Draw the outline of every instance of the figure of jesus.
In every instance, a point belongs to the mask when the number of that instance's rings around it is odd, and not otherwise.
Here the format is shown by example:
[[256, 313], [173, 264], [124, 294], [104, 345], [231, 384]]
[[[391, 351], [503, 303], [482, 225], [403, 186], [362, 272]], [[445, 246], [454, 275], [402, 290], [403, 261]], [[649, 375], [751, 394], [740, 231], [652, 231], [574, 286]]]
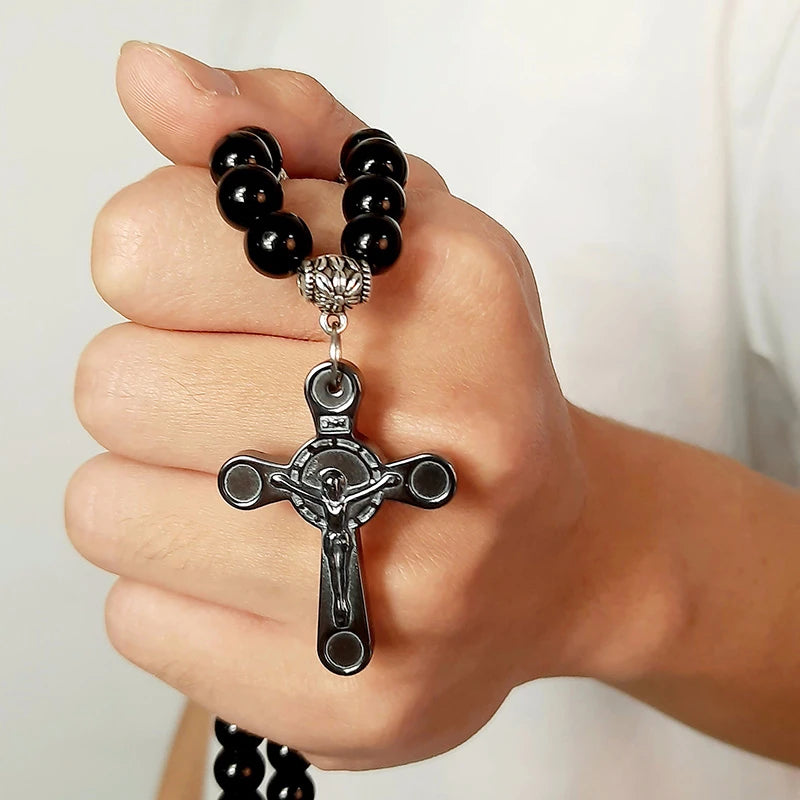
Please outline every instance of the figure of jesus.
[[348, 511], [354, 502], [374, 494], [385, 488], [399, 485], [402, 479], [397, 473], [387, 472], [377, 480], [349, 488], [345, 474], [335, 467], [327, 467], [319, 473], [320, 487], [296, 483], [284, 473], [274, 473], [269, 480], [273, 485], [320, 505], [323, 510], [325, 523], [322, 541], [323, 550], [333, 582], [334, 603], [333, 608], [335, 625], [344, 628], [350, 623], [350, 605], [348, 597], [348, 575], [351, 554], [355, 545], [354, 532], [357, 527], [356, 520], [348, 515]]

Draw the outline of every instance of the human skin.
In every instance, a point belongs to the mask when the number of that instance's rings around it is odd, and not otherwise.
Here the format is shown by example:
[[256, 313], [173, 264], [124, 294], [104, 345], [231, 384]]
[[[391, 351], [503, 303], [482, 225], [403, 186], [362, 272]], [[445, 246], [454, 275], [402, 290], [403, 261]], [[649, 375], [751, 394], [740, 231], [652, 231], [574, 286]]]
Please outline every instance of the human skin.
[[76, 379], [76, 409], [87, 430], [108, 451], [79, 468], [66, 493], [66, 531], [85, 558], [120, 576], [109, 594], [105, 613], [110, 640], [120, 653], [220, 716], [300, 750], [322, 768], [366, 769], [408, 762], [443, 752], [468, 738], [488, 720], [513, 687], [542, 676], [579, 675], [611, 684], [714, 736], [785, 761], [800, 763], [800, 495], [723, 457], [589, 414], [564, 399], [551, 363], [533, 272], [513, 236], [484, 214], [451, 195], [435, 169], [412, 156], [402, 255], [392, 270], [376, 279], [373, 300], [352, 312], [343, 348], [365, 377], [360, 430], [392, 460], [420, 450], [442, 453], [459, 473], [459, 493], [435, 513], [387, 503], [363, 531], [363, 567], [376, 646], [369, 668], [347, 679], [326, 672], [314, 651], [320, 535], [283, 503], [246, 514], [226, 506], [217, 492], [215, 474], [229, 455], [253, 447], [284, 461], [313, 433], [302, 390], [304, 376], [328, 354], [313, 308], [301, 300], [293, 282], [260, 277], [244, 260], [241, 235], [220, 219], [205, 162], [218, 137], [242, 125], [260, 125], [275, 133], [285, 152], [285, 208], [301, 215], [314, 234], [315, 253], [337, 252], [342, 224], [337, 156], [344, 138], [363, 125], [309, 76], [275, 70], [222, 73], [165, 48], [131, 42], [119, 56], [118, 89], [123, 106], [139, 130], [174, 163], [122, 190], [100, 211], [92, 245], [92, 274], [102, 298], [131, 321], [102, 332], [83, 352]]

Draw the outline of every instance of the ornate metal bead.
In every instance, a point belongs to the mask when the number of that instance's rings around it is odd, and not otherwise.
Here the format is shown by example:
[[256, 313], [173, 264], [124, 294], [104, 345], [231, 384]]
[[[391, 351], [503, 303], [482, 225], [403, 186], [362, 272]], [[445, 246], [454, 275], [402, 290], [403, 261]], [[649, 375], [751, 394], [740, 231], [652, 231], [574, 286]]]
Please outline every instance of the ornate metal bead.
[[318, 307], [322, 313], [340, 314], [352, 307], [369, 299], [371, 289], [372, 277], [370, 266], [364, 261], [341, 255], [323, 255], [313, 259], [305, 259], [298, 270], [297, 281], [299, 290], [303, 297]]

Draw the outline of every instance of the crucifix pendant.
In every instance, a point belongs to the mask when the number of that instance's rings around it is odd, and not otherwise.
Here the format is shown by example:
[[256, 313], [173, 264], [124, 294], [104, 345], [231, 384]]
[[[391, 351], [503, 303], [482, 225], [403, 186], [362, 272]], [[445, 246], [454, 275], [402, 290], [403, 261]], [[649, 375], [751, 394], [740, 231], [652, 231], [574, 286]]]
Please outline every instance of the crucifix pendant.
[[305, 394], [317, 435], [298, 450], [286, 466], [272, 462], [262, 453], [248, 450], [229, 459], [219, 471], [218, 486], [224, 500], [238, 509], [249, 510], [287, 499], [304, 519], [319, 529], [322, 536], [317, 641], [317, 652], [322, 663], [332, 672], [342, 675], [356, 674], [368, 664], [372, 654], [372, 641], [361, 575], [360, 528], [375, 515], [384, 500], [394, 500], [427, 509], [439, 508], [450, 500], [456, 489], [456, 474], [450, 463], [438, 456], [424, 453], [386, 464], [355, 435], [356, 416], [362, 392], [360, 375], [353, 366], [342, 361], [335, 365], [339, 375], [338, 388], [333, 384], [334, 362], [325, 362], [313, 368], [306, 378]]

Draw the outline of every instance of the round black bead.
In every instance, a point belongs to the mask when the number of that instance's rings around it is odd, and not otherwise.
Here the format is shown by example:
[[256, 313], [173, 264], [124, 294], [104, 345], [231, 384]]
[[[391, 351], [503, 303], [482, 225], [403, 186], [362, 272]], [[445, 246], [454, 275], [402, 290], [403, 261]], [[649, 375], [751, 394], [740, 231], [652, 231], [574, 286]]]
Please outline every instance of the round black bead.
[[351, 151], [356, 145], [365, 140], [371, 138], [384, 139], [394, 143], [394, 139], [387, 133], [379, 129], [371, 128], [364, 128], [350, 135], [342, 146], [340, 153], [340, 165], [343, 167]]
[[277, 770], [288, 773], [303, 773], [309, 766], [309, 762], [298, 752], [285, 745], [281, 745], [271, 741], [267, 741], [267, 757], [271, 765]]
[[395, 143], [384, 139], [370, 138], [362, 141], [352, 148], [342, 168], [346, 179], [350, 181], [363, 174], [382, 175], [392, 178], [403, 187], [406, 183], [408, 175], [408, 163], [405, 155]]
[[256, 789], [244, 792], [224, 792], [217, 800], [264, 800], [263, 795]]
[[226, 749], [220, 752], [214, 763], [214, 775], [219, 786], [226, 792], [235, 793], [250, 790], [257, 789], [263, 780], [266, 770], [264, 760], [260, 752], [256, 749], [235, 751]]
[[262, 167], [255, 165], [242, 165], [227, 171], [218, 184], [217, 197], [218, 209], [225, 220], [234, 227], [243, 230], [249, 228], [258, 218], [281, 209], [283, 203], [283, 191], [280, 183], [273, 173]]
[[342, 201], [342, 207], [345, 218], [349, 220], [361, 214], [370, 213], [389, 216], [400, 222], [404, 216], [406, 205], [405, 193], [402, 187], [392, 178], [376, 175], [363, 175], [350, 182], [345, 190]]
[[398, 224], [393, 218], [371, 214], [363, 214], [352, 219], [345, 225], [341, 239], [341, 246], [344, 253], [349, 256], [367, 261], [375, 274], [382, 272], [392, 265], [397, 259], [400, 253], [402, 244], [402, 234]]
[[313, 800], [315, 795], [314, 784], [307, 775], [275, 773], [267, 784], [266, 796], [267, 800]]
[[272, 155], [259, 137], [249, 131], [239, 130], [222, 137], [214, 147], [210, 160], [210, 170], [215, 183], [219, 183], [221, 178], [229, 169], [246, 164], [256, 164], [265, 168], [272, 172], [274, 167]]
[[244, 730], [235, 724], [227, 722], [217, 717], [214, 728], [217, 740], [224, 747], [232, 750], [243, 749], [256, 749], [264, 739]]
[[313, 245], [311, 233], [301, 218], [288, 212], [275, 212], [258, 219], [248, 231], [245, 238], [245, 247], [247, 256], [253, 266], [261, 273], [273, 277], [285, 277], [296, 271], [302, 262], [310, 253]]
[[272, 158], [273, 164], [272, 171], [277, 177], [283, 166], [283, 157], [282, 150], [278, 141], [270, 132], [263, 128], [256, 126], [245, 126], [242, 130], [253, 134], [259, 138], [268, 150]]

